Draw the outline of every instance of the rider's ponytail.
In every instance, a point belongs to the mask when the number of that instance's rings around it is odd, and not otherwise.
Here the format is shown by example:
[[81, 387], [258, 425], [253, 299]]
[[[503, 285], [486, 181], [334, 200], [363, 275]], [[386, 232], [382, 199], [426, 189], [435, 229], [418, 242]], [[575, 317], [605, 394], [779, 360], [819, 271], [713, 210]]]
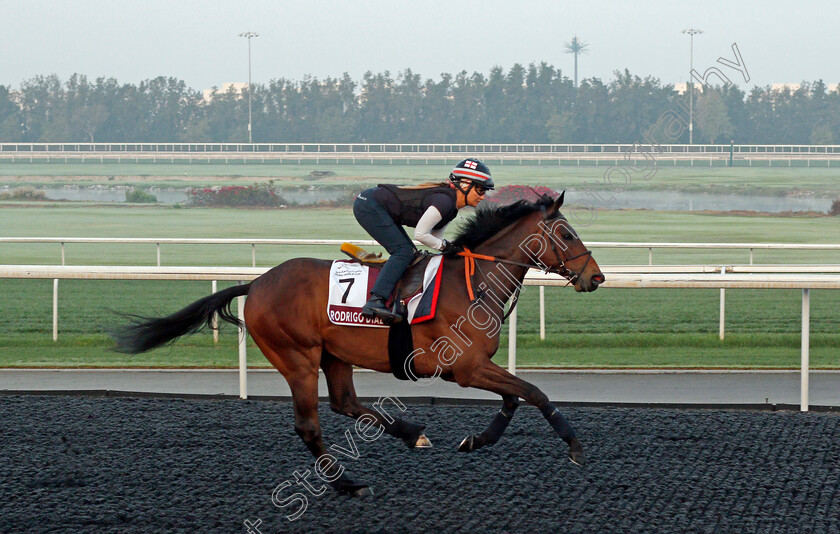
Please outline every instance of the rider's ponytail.
[[445, 187], [449, 185], [449, 182], [443, 181], [441, 182], [427, 182], [423, 183], [413, 186], [400, 186], [401, 189], [422, 189], [438, 187]]

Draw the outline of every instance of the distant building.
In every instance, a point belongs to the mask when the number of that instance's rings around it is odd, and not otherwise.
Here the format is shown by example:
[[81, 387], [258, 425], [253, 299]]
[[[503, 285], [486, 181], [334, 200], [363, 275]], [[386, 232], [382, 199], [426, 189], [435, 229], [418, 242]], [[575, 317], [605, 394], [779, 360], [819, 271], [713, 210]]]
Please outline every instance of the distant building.
[[211, 102], [214, 91], [218, 94], [224, 94], [233, 89], [240, 99], [247, 90], [248, 84], [243, 82], [232, 82], [230, 83], [223, 83], [221, 88], [212, 88], [203, 90], [203, 99], [205, 103]]
[[[674, 86], [674, 90], [680, 95], [684, 94], [687, 90], [688, 84], [686, 83], [675, 83]], [[702, 87], [698, 82], [693, 84], [695, 92], [702, 92]]]

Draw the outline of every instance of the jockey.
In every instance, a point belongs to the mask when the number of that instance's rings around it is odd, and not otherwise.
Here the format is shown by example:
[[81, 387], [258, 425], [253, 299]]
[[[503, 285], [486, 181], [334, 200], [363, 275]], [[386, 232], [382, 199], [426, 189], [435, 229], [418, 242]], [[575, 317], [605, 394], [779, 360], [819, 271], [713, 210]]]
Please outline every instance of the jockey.
[[402, 318], [389, 310], [385, 303], [404, 272], [414, 257], [415, 247], [402, 226], [415, 227], [414, 239], [431, 248], [446, 254], [461, 250], [443, 238], [445, 228], [455, 217], [460, 209], [466, 206], [477, 206], [483, 199], [486, 191], [495, 188], [488, 167], [476, 159], [471, 158], [460, 161], [450, 173], [448, 182], [428, 183], [413, 187], [405, 187], [383, 184], [360, 193], [354, 202], [353, 211], [358, 222], [369, 234], [387, 250], [390, 256], [378, 276], [368, 301], [362, 309], [362, 315], [378, 317], [386, 323], [399, 322]]

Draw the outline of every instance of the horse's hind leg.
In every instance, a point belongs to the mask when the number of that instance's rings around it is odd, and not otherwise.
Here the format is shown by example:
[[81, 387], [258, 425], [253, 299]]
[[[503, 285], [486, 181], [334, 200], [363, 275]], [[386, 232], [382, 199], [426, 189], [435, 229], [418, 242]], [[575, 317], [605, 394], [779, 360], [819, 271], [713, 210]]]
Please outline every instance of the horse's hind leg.
[[386, 412], [381, 413], [367, 408], [360, 404], [357, 398], [353, 382], [352, 365], [340, 360], [324, 349], [321, 360], [321, 366], [324, 371], [329, 391], [331, 409], [335, 412], [356, 419], [364, 416], [369, 417], [387, 433], [402, 440], [410, 448], [428, 448], [432, 446], [430, 442], [423, 432], [425, 426], [401, 420]]
[[485, 446], [489, 446], [494, 444], [500, 439], [510, 422], [516, 409], [519, 405], [518, 398], [513, 395], [502, 394], [503, 406], [494, 417], [486, 429], [480, 435], [472, 434], [466, 437], [459, 446], [458, 452], [471, 452]]
[[549, 400], [547, 396], [537, 387], [517, 377], [490, 361], [485, 361], [476, 368], [468, 370], [466, 375], [459, 380], [456, 372], [455, 377], [460, 385], [467, 387], [474, 387], [497, 393], [504, 396], [509, 395], [523, 399], [538, 408], [557, 434], [569, 445], [568, 455], [571, 461], [582, 466], [584, 462], [584, 454], [582, 446], [569, 422]]
[[[318, 465], [322, 465], [318, 460], [328, 454], [322, 438], [318, 415], [318, 376], [317, 372], [287, 378], [292, 393], [295, 415], [295, 430], [315, 458]], [[361, 496], [372, 493], [366, 485], [356, 483], [349, 479], [344, 469], [335, 462], [326, 462], [328, 467], [318, 474], [340, 493], [357, 496]]]
[[[322, 471], [316, 474], [322, 478], [341, 494], [360, 496], [372, 494], [368, 486], [354, 482], [348, 476], [345, 469], [336, 462], [326, 462], [326, 468], [319, 460], [329, 454], [323, 442], [318, 413], [318, 362], [317, 351], [296, 350], [286, 347], [276, 347], [279, 343], [275, 340], [268, 342], [254, 329], [251, 336], [269, 361], [280, 371], [289, 385], [292, 394], [295, 417], [295, 430], [311, 453], [316, 459], [316, 463]], [[307, 470], [302, 477], [309, 476]]]

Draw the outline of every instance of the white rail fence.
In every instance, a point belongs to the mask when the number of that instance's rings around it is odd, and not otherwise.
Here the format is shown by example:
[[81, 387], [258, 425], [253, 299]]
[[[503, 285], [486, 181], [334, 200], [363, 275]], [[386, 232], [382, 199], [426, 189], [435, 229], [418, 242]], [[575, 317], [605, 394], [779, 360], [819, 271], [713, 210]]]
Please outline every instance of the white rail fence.
[[549, 165], [642, 166], [651, 164], [681, 166], [739, 166], [840, 167], [840, 145], [655, 145], [623, 144], [405, 144], [383, 143], [44, 143], [0, 143], [0, 162], [16, 164], [39, 163], [148, 164], [351, 164], [448, 165], [466, 157], [478, 155], [487, 162], [502, 165]]
[[[124, 153], [201, 154], [226, 153], [230, 154], [277, 153], [328, 154], [332, 153], [399, 154], [416, 154], [420, 153], [441, 154], [588, 154], [637, 152], [640, 147], [639, 143], [585, 144], [550, 144], [462, 143], [452, 144], [430, 143], [261, 143], [83, 143], [40, 142], [36, 143], [0, 143], [0, 153], [44, 153], [49, 152], [72, 153]], [[730, 150], [737, 154], [801, 154], [840, 155], [840, 145], [798, 145], [656, 144], [656, 150], [668, 154], [729, 154]], [[651, 144], [641, 144], [643, 148], [651, 147]]]
[[[614, 270], [603, 267], [606, 278], [603, 288], [660, 288], [725, 289], [729, 288], [748, 289], [802, 289], [801, 368], [801, 393], [800, 410], [808, 411], [809, 370], [810, 289], [840, 289], [840, 269], [836, 266], [808, 266], [804, 273], [801, 266], [679, 266], [636, 267], [649, 269], [644, 272], [632, 272], [633, 266], [623, 266]], [[0, 269], [0, 278], [31, 279], [53, 279], [55, 289], [59, 279], [113, 280], [207, 280], [250, 281], [264, 273], [268, 268], [242, 267], [146, 267], [124, 266], [38, 266], [2, 265]], [[531, 270], [525, 278], [524, 285], [543, 286], [565, 286], [568, 281], [556, 275], [551, 275]], [[247, 399], [246, 335], [240, 330], [239, 355], [240, 383], [240, 396]], [[509, 371], [516, 372], [516, 310], [509, 320]], [[54, 294], [54, 336], [57, 335], [57, 290]], [[243, 319], [244, 297], [238, 297], [238, 316]], [[823, 274], [813, 274], [810, 268], [823, 268]], [[667, 268], [679, 272], [665, 272]]]
[[[23, 164], [43, 163], [134, 164], [286, 164], [309, 165], [451, 165], [471, 154], [443, 156], [432, 154], [300, 154], [203, 154], [166, 154], [154, 153], [132, 154], [86, 154], [48, 153], [44, 154], [20, 153], [7, 154], [0, 152], [0, 163]], [[674, 154], [656, 156], [656, 162], [658, 166], [721, 167], [729, 166], [748, 167], [780, 167], [833, 168], [840, 167], [840, 156], [821, 154], [764, 154], [735, 156], [730, 166], [728, 154]], [[481, 155], [484, 162], [497, 165], [576, 166], [610, 167], [615, 166], [649, 166], [650, 162], [641, 157], [626, 158], [615, 154], [513, 154]]]
[[[251, 245], [252, 267], [256, 267], [256, 245], [278, 246], [297, 245], [329, 245], [337, 247], [346, 242], [362, 246], [379, 246], [377, 242], [370, 240], [313, 239], [278, 239], [266, 238], [262, 239], [204, 238], [106, 238], [84, 237], [0, 237], [0, 243], [21, 244], [60, 244], [61, 266], [66, 264], [65, 248], [67, 244], [97, 243], [102, 244], [155, 244], [157, 266], [161, 266], [161, 245], [175, 245], [179, 244], [192, 245], [210, 244], [217, 245]], [[587, 245], [592, 249], [607, 248], [647, 249], [649, 253], [649, 265], [653, 265], [653, 249], [690, 249], [749, 250], [749, 263], [754, 264], [754, 250], [818, 250], [823, 251], [840, 250], [840, 243], [807, 244], [789, 243], [718, 243], [676, 242], [672, 243], [662, 242], [608, 242], [588, 241]], [[414, 245], [421, 245], [418, 241]]]
[[[276, 239], [271, 238], [257, 239], [209, 238], [104, 238], [82, 237], [0, 237], [0, 243], [37, 244], [60, 244], [61, 265], [66, 265], [65, 245], [90, 243], [107, 244], [155, 244], [156, 258], [156, 266], [161, 267], [161, 244], [174, 245], [182, 244], [191, 245], [251, 245], [251, 259], [252, 267], [256, 267], [256, 245], [283, 246], [317, 245], [339, 247], [344, 241], [361, 246], [379, 246], [378, 242], [371, 240], [308, 239]], [[626, 269], [620, 272], [635, 273], [673, 272], [696, 273], [708, 272], [701, 269], [713, 267], [692, 265], [686, 266], [681, 270], [673, 266], [653, 266], [653, 249], [692, 249], [749, 250], [749, 264], [754, 265], [754, 250], [816, 250], [821, 251], [840, 250], [840, 244], [755, 243], [631, 242], [587, 242], [592, 249], [648, 249], [648, 265], [652, 269], [640, 270], [639, 266], [614, 267], [610, 269]], [[720, 289], [719, 337], [723, 341], [725, 334], [725, 289]], [[799, 265], [786, 268], [801, 270], [788, 272], [808, 272], [812, 273], [833, 272], [832, 266], [807, 266]], [[545, 340], [544, 295], [544, 287], [540, 287], [540, 338]], [[741, 269], [742, 267], [716, 266], [714, 272], [721, 272], [721, 269]], [[58, 281], [54, 280], [54, 301], [57, 301]], [[769, 266], [768, 270], [751, 272], [780, 272]], [[421, 245], [418, 241], [414, 245]]]

